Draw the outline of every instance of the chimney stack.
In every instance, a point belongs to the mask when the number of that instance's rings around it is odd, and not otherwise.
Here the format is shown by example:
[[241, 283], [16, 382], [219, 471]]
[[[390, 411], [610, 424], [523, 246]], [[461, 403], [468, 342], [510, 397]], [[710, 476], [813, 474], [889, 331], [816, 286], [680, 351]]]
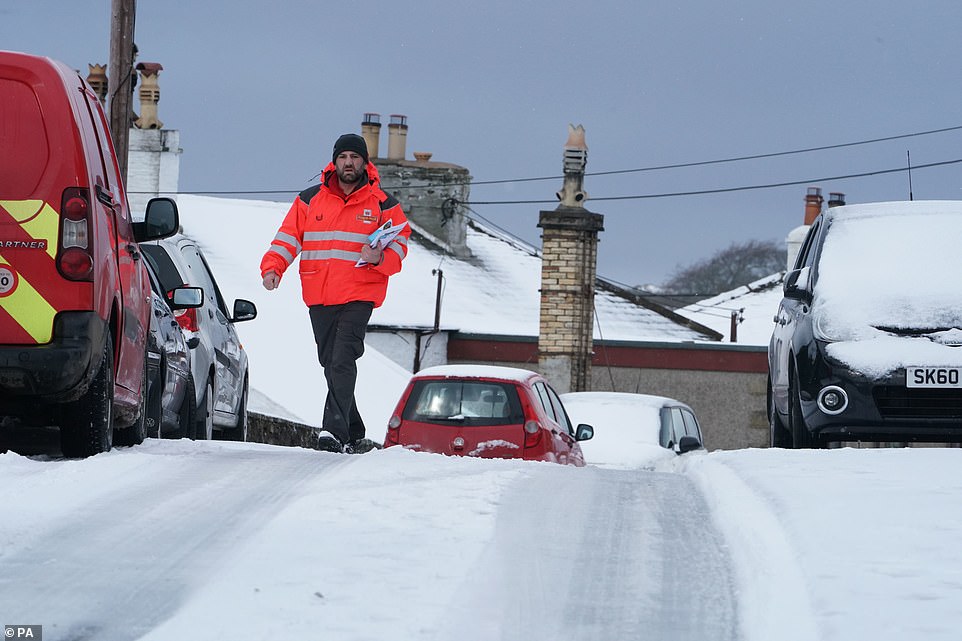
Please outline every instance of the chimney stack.
[[107, 95], [108, 79], [106, 73], [106, 65], [92, 64], [88, 63], [89, 73], [87, 78], [87, 82], [98, 96], [99, 100], [103, 104]]
[[594, 305], [598, 236], [603, 229], [603, 216], [586, 210], [582, 204], [587, 197], [582, 187], [587, 155], [584, 127], [569, 125], [569, 136], [564, 148], [563, 159], [564, 183], [557, 195], [561, 203], [554, 211], [540, 211], [538, 225], [542, 230], [542, 258], [540, 316], [538, 347], [538, 367], [558, 392], [585, 391], [591, 388], [591, 371], [593, 351]]
[[843, 206], [846, 204], [845, 197], [845, 193], [835, 192], [830, 192], [828, 203], [827, 203], [829, 208], [839, 206]]
[[376, 113], [365, 113], [361, 125], [361, 134], [365, 141], [371, 159], [379, 157], [379, 138], [381, 126], [380, 118], [380, 114]]
[[408, 127], [406, 123], [406, 115], [392, 114], [390, 117], [389, 129], [388, 154], [387, 158], [391, 160], [404, 160], [406, 153], [406, 139]]
[[158, 74], [163, 68], [160, 63], [142, 62], [136, 65], [136, 70], [140, 72], [141, 76], [139, 95], [141, 106], [141, 115], [133, 124], [140, 129], [163, 129], [163, 124], [158, 118], [157, 104], [160, 98], [160, 92], [158, 82]]
[[820, 187], [809, 187], [805, 199], [805, 208], [804, 225], [811, 225], [817, 216], [821, 213], [823, 200]]

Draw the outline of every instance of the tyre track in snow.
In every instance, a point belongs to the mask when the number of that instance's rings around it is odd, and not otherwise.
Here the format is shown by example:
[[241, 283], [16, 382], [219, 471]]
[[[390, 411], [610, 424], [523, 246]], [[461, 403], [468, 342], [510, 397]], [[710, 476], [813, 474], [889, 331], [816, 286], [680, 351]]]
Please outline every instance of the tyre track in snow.
[[[542, 470], [513, 485], [498, 513], [495, 537], [473, 573], [474, 579], [459, 592], [454, 604], [454, 627], [460, 631], [459, 638], [485, 640], [597, 640], [659, 639], [711, 641], [739, 638], [730, 561], [720, 534], [714, 530], [708, 507], [690, 479], [680, 474], [590, 468]], [[437, 638], [448, 638], [449, 629]]]
[[[103, 474], [93, 474], [86, 480], [83, 468], [68, 474], [62, 468], [51, 472], [72, 496], [83, 496], [72, 509], [50, 516], [54, 527], [42, 528], [0, 556], [0, 622], [41, 624], [47, 641], [115, 640], [136, 639], [160, 623], [189, 598], [198, 575], [214, 572], [229, 552], [298, 495], [299, 486], [346, 463], [349, 459], [307, 450], [289, 450], [280, 458], [269, 450], [192, 444], [193, 454], [186, 456], [177, 444], [175, 455], [165, 456], [164, 444], [148, 442], [145, 446], [83, 461], [83, 466], [112, 465], [123, 478], [104, 479]], [[134, 471], [127, 465], [119, 465], [108, 456], [136, 456], [140, 459]], [[20, 514], [26, 520], [40, 524], [44, 506], [36, 505], [37, 514]], [[51, 466], [77, 463], [54, 461]]]

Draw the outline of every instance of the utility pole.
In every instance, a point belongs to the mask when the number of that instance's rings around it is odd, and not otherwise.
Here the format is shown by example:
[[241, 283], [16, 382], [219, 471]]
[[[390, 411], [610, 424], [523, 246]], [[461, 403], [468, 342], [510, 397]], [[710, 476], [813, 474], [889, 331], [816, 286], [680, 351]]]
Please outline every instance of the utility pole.
[[126, 185], [127, 175], [129, 130], [131, 123], [132, 84], [134, 55], [133, 50], [133, 42], [136, 0], [112, 0], [108, 81], [109, 111], [109, 124], [120, 168], [121, 177]]

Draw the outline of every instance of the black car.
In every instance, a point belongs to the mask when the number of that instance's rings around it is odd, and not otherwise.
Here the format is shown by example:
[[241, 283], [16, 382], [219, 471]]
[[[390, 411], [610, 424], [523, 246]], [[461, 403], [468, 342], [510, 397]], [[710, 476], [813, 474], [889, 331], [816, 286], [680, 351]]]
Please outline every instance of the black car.
[[151, 285], [151, 308], [150, 327], [147, 340], [147, 383], [146, 426], [147, 437], [193, 437], [191, 430], [194, 413], [193, 397], [194, 389], [190, 366], [190, 354], [188, 342], [174, 315], [174, 310], [197, 308], [203, 304], [203, 291], [197, 287], [180, 287], [172, 290], [169, 300], [151, 265], [147, 260], [147, 269]]
[[771, 446], [805, 448], [840, 442], [962, 442], [962, 288], [958, 283], [960, 263], [957, 244], [962, 237], [962, 201], [912, 201], [830, 207], [812, 223], [792, 270], [785, 275], [784, 296], [777, 313], [769, 348], [768, 410]]
[[157, 274], [160, 284], [169, 297], [178, 289], [186, 285], [199, 287], [203, 292], [203, 304], [199, 307], [175, 311], [175, 316], [191, 348], [190, 360], [194, 392], [194, 417], [191, 428], [192, 438], [209, 439], [216, 436], [232, 440], [247, 441], [248, 358], [234, 327], [235, 323], [256, 318], [256, 307], [251, 301], [236, 299], [231, 308], [227, 307], [219, 288], [198, 244], [192, 238], [179, 234], [162, 241], [141, 244], [144, 255]]

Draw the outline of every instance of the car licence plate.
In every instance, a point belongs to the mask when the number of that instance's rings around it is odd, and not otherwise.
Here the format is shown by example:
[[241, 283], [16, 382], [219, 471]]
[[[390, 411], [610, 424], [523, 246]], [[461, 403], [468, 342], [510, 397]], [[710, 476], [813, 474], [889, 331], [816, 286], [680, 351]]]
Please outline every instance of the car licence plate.
[[962, 367], [906, 367], [906, 387], [913, 388], [962, 388]]

